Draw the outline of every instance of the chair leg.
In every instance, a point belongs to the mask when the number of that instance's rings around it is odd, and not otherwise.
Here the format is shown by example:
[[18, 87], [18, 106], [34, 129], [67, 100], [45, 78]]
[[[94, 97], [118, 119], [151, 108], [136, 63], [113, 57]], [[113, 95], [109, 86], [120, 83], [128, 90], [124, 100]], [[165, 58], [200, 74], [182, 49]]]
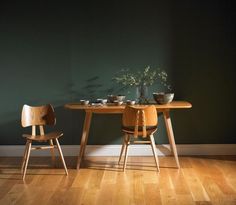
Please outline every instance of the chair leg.
[[130, 140], [130, 136], [128, 135], [126, 135], [125, 144], [125, 155], [124, 160], [123, 171], [125, 171], [127, 160], [128, 155], [128, 151]]
[[157, 154], [156, 149], [154, 137], [155, 136], [151, 135], [150, 136], [151, 145], [152, 149], [156, 164], [157, 168], [158, 173], [160, 171], [159, 168], [159, 163]]
[[[52, 164], [54, 168], [55, 166], [55, 157], [54, 148], [51, 148], [50, 150], [52, 159]], [[53, 141], [52, 139], [50, 140], [49, 141], [50, 146], [54, 146]]]
[[120, 161], [122, 157], [123, 153], [126, 143], [126, 135], [128, 134], [125, 134], [123, 138], [123, 142], [120, 154], [118, 162], [119, 165], [120, 163]]
[[63, 155], [59, 142], [57, 138], [55, 139], [58, 150], [63, 164], [65, 171], [66, 175], [68, 175], [68, 173], [65, 161]]
[[21, 174], [23, 174], [23, 172], [25, 165], [26, 159], [28, 148], [29, 143], [27, 139], [26, 143], [23, 157], [21, 167]]
[[24, 165], [23, 176], [22, 178], [24, 181], [25, 177], [27, 168], [30, 154], [31, 150], [31, 146], [32, 142], [30, 141], [28, 141], [28, 147], [27, 151], [26, 160]]

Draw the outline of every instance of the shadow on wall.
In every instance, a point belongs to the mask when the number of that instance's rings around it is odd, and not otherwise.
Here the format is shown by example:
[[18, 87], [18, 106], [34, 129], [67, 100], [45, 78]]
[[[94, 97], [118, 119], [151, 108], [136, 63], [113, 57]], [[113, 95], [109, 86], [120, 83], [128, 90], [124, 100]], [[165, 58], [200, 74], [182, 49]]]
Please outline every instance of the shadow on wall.
[[[55, 109], [55, 112], [57, 120], [56, 126], [51, 128], [47, 126], [46, 131], [55, 130], [61, 130], [64, 132], [64, 136], [60, 140], [61, 144], [74, 145], [80, 144], [81, 137], [85, 115], [84, 111], [64, 109], [64, 104], [70, 102], [77, 102], [81, 99], [85, 98], [90, 100], [94, 100], [98, 98], [106, 98], [108, 94], [118, 94], [125, 93], [125, 88], [120, 86], [106, 83], [106, 88], [98, 76], [94, 76], [84, 81], [84, 86], [77, 89], [76, 84], [73, 83], [69, 83], [62, 92], [56, 94], [49, 97], [34, 99], [32, 99], [28, 102], [24, 102], [21, 106], [25, 103], [33, 106], [37, 106], [49, 103], [51, 103]], [[104, 115], [94, 114], [92, 120], [88, 143], [92, 145], [113, 144], [121, 144], [122, 142], [121, 122], [122, 114], [110, 114]], [[9, 114], [8, 112], [2, 121], [1, 119], [0, 126], [0, 144], [5, 145], [18, 145], [25, 144], [25, 139], [22, 138], [22, 133], [31, 133], [31, 128], [22, 128], [20, 119], [22, 107], [17, 106], [17, 110]], [[160, 131], [157, 136], [166, 135]], [[156, 140], [158, 144], [161, 140], [158, 136]]]
[[[85, 114], [84, 111], [70, 110], [66, 110], [63, 104], [73, 101], [75, 102], [85, 98], [92, 100], [106, 96], [111, 93], [116, 92], [116, 87], [105, 88], [101, 80], [98, 76], [94, 76], [84, 81], [84, 86], [77, 89], [75, 83], [68, 83], [64, 90], [47, 96], [43, 95], [41, 97], [23, 102], [17, 102], [17, 107], [11, 112], [2, 110], [0, 124], [0, 145], [20, 145], [25, 144], [25, 139], [22, 138], [22, 133], [31, 133], [31, 128], [21, 128], [21, 112], [23, 104], [26, 104], [34, 106], [39, 106], [44, 104], [51, 103], [55, 109], [57, 123], [54, 128], [47, 127], [46, 131], [54, 130], [54, 129], [63, 131], [64, 135], [60, 140], [62, 144], [80, 144], [81, 134], [82, 132]], [[121, 116], [117, 115], [94, 115], [91, 124], [90, 136], [88, 144], [98, 144], [121, 143], [121, 138], [122, 134], [120, 128]]]
[[92, 101], [96, 100], [98, 98], [105, 98], [108, 96], [106, 95], [115, 94], [123, 94], [128, 93], [127, 89], [125, 87], [118, 85], [114, 85], [111, 80], [111, 82], [107, 82], [105, 83], [106, 87], [105, 87], [103, 82], [99, 76], [93, 76], [93, 77], [86, 79], [82, 84], [85, 86], [79, 86], [75, 83], [68, 83], [66, 87], [65, 88], [65, 94], [70, 97], [69, 98], [72, 102], [78, 101], [81, 99], [88, 99]]

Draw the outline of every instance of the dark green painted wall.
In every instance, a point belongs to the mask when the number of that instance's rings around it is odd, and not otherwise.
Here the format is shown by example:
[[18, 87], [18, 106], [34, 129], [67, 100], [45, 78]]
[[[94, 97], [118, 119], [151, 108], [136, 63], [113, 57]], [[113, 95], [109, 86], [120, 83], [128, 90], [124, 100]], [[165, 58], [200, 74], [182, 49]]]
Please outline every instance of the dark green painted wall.
[[[24, 131], [20, 125], [20, 115], [23, 104], [39, 105], [46, 103], [52, 103], [56, 109], [57, 121], [57, 128], [64, 131], [64, 136], [61, 140], [63, 144], [79, 144], [83, 124], [84, 112], [66, 110], [62, 107], [66, 102], [77, 101], [83, 98], [96, 99], [112, 93], [116, 94], [121, 92], [111, 79], [116, 72], [123, 68], [141, 69], [145, 66], [160, 67], [167, 70], [174, 89], [176, 100], [188, 100], [193, 104], [193, 108], [189, 110], [177, 110], [172, 112], [173, 125], [177, 143], [236, 143], [236, 137], [234, 133], [235, 77], [235, 56], [236, 52], [235, 27], [235, 2], [227, 0], [205, 1], [201, 2], [196, 0], [166, 1], [129, 1], [84, 1], [57, 3], [50, 1], [40, 1], [28, 3], [21, 1], [13, 3], [7, 2], [0, 4], [0, 91], [1, 95], [0, 120], [0, 144], [25, 144], [20, 134]], [[97, 115], [93, 118], [89, 142], [91, 144], [115, 144], [121, 142], [120, 115]], [[157, 143], [168, 143], [161, 115], [160, 117], [160, 128], [156, 138]], [[134, 90], [123, 92], [130, 98], [134, 97]], [[161, 90], [158, 84], [150, 87], [150, 93], [154, 90]]]

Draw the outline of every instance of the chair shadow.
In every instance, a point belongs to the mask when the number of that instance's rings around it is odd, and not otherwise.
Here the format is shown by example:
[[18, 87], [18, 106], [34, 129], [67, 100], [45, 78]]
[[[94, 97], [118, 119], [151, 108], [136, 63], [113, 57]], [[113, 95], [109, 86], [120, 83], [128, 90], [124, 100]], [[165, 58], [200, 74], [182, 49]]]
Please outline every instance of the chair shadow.
[[[41, 175], [46, 176], [64, 176], [64, 169], [62, 164], [59, 158], [56, 158], [55, 163], [56, 164], [52, 164], [51, 159], [50, 157], [32, 157], [30, 160], [27, 170], [27, 176], [37, 176]], [[21, 164], [22, 158], [20, 157], [3, 157], [5, 158], [0, 158], [0, 179], [11, 180], [22, 180], [21, 168]], [[74, 166], [76, 159], [77, 158], [71, 157], [66, 157], [67, 161], [68, 161], [67, 168], [73, 168], [74, 170]], [[29, 170], [30, 170], [34, 171], [35, 173], [30, 172]], [[50, 170], [52, 170], [53, 168], [53, 173], [51, 172], [50, 174]], [[40, 173], [35, 172], [36, 171], [40, 171]], [[42, 170], [46, 170], [43, 173]]]
[[[86, 159], [82, 162], [81, 166], [82, 170], [84, 168], [88, 169], [101, 170], [110, 171], [114, 171], [123, 172], [123, 163], [118, 164], [118, 160], [111, 161], [103, 160], [95, 161], [87, 159]], [[147, 162], [143, 161], [141, 162], [137, 161], [127, 162], [126, 169], [126, 170], [143, 171], [157, 171], [156, 165], [154, 160], [153, 158], [153, 162]], [[175, 166], [158, 166], [163, 169], [163, 168], [168, 169], [168, 168], [175, 169], [179, 169]]]

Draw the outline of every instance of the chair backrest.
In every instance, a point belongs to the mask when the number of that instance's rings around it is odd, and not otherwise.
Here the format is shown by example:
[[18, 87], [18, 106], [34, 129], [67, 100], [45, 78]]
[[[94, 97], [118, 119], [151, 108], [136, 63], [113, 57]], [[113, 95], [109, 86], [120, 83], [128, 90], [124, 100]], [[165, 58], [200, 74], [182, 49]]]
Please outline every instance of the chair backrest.
[[156, 109], [154, 105], [149, 105], [151, 106], [126, 106], [124, 111], [122, 119], [122, 123], [123, 127], [133, 127], [134, 129], [134, 136], [136, 137], [138, 136], [140, 132], [140, 127], [141, 129], [143, 138], [147, 136], [147, 127], [157, 127], [158, 122], [158, 118]]
[[54, 114], [54, 110], [52, 106], [53, 105], [48, 104], [48, 105], [39, 106], [35, 107], [27, 105], [24, 105], [22, 111], [21, 117], [21, 121], [22, 127], [27, 127], [32, 126], [32, 135], [36, 135], [35, 127], [38, 126], [40, 127], [40, 134], [44, 134], [43, 126], [46, 125], [55, 125], [56, 123], [56, 119]]

